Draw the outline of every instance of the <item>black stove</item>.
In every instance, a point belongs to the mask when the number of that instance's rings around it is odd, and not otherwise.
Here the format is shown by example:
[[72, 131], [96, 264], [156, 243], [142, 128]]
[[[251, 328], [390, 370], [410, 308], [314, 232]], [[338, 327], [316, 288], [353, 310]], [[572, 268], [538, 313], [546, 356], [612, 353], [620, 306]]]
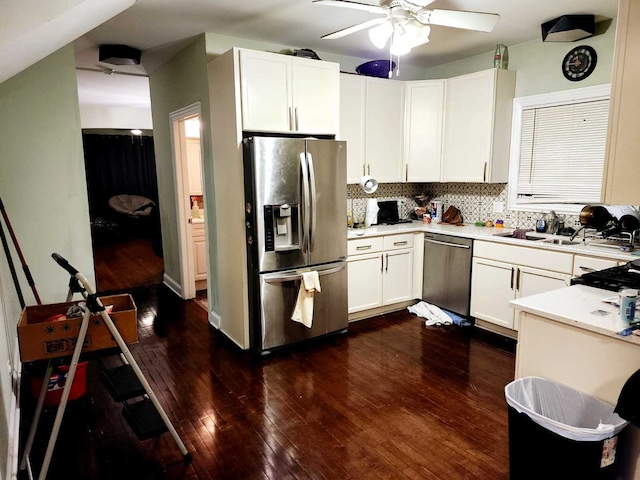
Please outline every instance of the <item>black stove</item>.
[[617, 291], [624, 287], [640, 290], [640, 260], [635, 260], [625, 265], [613, 267], [598, 271], [587, 273], [580, 277], [572, 278], [571, 285], [584, 285], [612, 291]]

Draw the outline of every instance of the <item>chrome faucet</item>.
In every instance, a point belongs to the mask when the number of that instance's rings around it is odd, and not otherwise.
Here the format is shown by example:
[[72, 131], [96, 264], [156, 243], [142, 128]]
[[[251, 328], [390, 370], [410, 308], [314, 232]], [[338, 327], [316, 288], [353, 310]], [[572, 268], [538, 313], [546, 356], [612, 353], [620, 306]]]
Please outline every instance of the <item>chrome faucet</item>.
[[561, 221], [560, 219], [554, 210], [550, 210], [550, 214], [552, 217], [550, 227], [550, 229], [549, 229], [552, 234], [557, 235], [560, 229], [560, 225]]

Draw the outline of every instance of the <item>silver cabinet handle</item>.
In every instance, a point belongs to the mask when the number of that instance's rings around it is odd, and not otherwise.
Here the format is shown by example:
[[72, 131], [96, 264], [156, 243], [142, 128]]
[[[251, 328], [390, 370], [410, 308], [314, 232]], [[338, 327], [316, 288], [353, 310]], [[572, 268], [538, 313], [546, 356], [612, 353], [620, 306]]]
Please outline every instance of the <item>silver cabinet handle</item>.
[[408, 181], [408, 173], [409, 165], [407, 164], [405, 164], [405, 181], [409, 182]]
[[583, 266], [579, 266], [579, 269], [586, 272], [594, 272], [597, 270], [595, 269]]
[[381, 255], [381, 272], [385, 271], [384, 270], [384, 255]]
[[299, 120], [298, 107], [296, 107], [294, 108], [295, 124], [295, 131], [298, 131], [299, 129]]
[[457, 248], [470, 249], [470, 245], [465, 245], [457, 244], [446, 242], [425, 238], [425, 242], [442, 245], [453, 247]]
[[484, 163], [483, 178], [483, 182], [486, 182], [487, 170], [487, 166], [488, 166], [487, 162]]
[[520, 283], [522, 271], [519, 268], [516, 277], [516, 291], [519, 291], [520, 287]]
[[363, 164], [363, 176], [366, 175], [366, 166], [367, 165]]
[[510, 287], [513, 291], [514, 283], [514, 275], [515, 271], [514, 267], [511, 267], [511, 278]]
[[293, 124], [292, 117], [293, 119], [292, 111], [292, 107], [289, 107], [289, 114], [288, 118], [289, 128], [290, 131], [293, 131]]
[[386, 257], [386, 265], [385, 272], [388, 272], [389, 260], [389, 255], [387, 252]]
[[364, 246], [358, 246], [357, 245], [356, 250], [367, 250], [372, 248], [372, 245], [366, 245]]
[[370, 164], [367, 164], [367, 174], [370, 175]]
[[408, 242], [406, 241], [402, 241], [400, 242], [394, 242], [394, 246], [400, 246], [407, 245]]

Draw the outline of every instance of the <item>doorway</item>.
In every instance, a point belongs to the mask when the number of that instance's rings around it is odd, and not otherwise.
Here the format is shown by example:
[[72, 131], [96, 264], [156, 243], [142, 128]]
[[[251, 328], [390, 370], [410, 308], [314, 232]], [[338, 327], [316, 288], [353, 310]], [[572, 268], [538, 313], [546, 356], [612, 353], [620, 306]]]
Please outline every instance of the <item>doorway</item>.
[[204, 196], [204, 178], [202, 160], [201, 125], [200, 121], [201, 115], [200, 104], [196, 103], [170, 114], [171, 123], [173, 156], [176, 185], [176, 201], [181, 271], [181, 296], [186, 299], [193, 299], [206, 310], [209, 311], [208, 299], [209, 271], [208, 237]]

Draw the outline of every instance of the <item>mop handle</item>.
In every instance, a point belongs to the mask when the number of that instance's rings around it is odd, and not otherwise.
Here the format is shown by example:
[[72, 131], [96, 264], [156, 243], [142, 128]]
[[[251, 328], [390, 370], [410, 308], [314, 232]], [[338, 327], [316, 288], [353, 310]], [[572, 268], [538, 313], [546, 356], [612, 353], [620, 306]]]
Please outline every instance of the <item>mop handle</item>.
[[79, 271], [72, 266], [71, 266], [66, 259], [65, 259], [60, 255], [56, 253], [52, 253], [52, 257], [59, 265], [73, 276], [75, 277], [75, 276], [78, 272]]
[[30, 286], [35, 298], [38, 305], [42, 305], [42, 302], [36, 288], [35, 283], [17, 240], [16, 236], [9, 219], [2, 201], [0, 197], [0, 211], [3, 217], [13, 243], [20, 260], [25, 276], [29, 285]]

